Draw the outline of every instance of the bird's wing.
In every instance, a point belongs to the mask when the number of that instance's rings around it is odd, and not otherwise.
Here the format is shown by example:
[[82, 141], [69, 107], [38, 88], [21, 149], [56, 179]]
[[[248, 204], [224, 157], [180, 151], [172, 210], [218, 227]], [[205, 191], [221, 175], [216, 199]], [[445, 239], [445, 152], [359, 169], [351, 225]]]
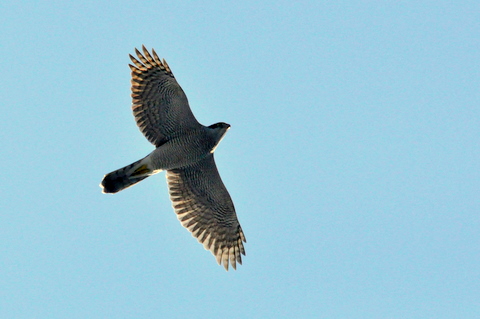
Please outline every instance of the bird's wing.
[[172, 204], [179, 220], [206, 249], [211, 251], [216, 258], [218, 263], [224, 266], [227, 271], [230, 263], [235, 270], [237, 261], [241, 265], [241, 254], [246, 255], [243, 244], [246, 240], [236, 215], [232, 200], [221, 179], [214, 161], [212, 153], [203, 160], [193, 165], [178, 169], [168, 170], [166, 175]]
[[161, 60], [152, 48], [152, 56], [143, 45], [143, 54], [135, 48], [138, 59], [130, 55], [130, 58], [134, 65], [130, 65], [132, 77], [131, 81], [132, 99], [132, 108], [136, 122], [141, 131], [149, 141], [157, 147], [163, 144], [173, 135], [193, 129], [198, 128], [200, 125], [194, 116], [189, 106], [187, 98], [184, 92], [178, 83], [165, 60]]

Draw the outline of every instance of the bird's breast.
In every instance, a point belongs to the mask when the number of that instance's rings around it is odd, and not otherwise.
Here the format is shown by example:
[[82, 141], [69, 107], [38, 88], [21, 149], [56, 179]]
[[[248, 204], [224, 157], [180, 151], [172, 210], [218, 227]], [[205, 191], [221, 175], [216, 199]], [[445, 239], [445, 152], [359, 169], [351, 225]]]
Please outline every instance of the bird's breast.
[[154, 169], [159, 169], [166, 170], [178, 168], [190, 165], [204, 159], [210, 152], [213, 147], [207, 137], [200, 134], [195, 135], [191, 134], [176, 138], [170, 140], [153, 151], [149, 156], [154, 167]]

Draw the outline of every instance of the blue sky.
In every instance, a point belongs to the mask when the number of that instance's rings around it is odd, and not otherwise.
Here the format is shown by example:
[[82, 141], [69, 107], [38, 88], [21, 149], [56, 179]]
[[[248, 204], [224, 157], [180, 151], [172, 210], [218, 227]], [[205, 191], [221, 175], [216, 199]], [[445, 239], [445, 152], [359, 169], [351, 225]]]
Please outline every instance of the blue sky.
[[[0, 190], [0, 318], [474, 318], [480, 313], [480, 150], [480, 65], [480, 5], [475, 1], [298, 1], [228, 2], [164, 1], [3, 1], [0, 7], [1, 99], [3, 103], [0, 164], [3, 168]], [[164, 172], [114, 196], [102, 194], [98, 185], [104, 174], [141, 158], [154, 149], [137, 129], [131, 112], [129, 55], [144, 44], [166, 59], [186, 93], [196, 118], [205, 125], [223, 121], [233, 125], [216, 151], [217, 166], [232, 197], [248, 241], [243, 265], [226, 273], [177, 220], [169, 201]]]

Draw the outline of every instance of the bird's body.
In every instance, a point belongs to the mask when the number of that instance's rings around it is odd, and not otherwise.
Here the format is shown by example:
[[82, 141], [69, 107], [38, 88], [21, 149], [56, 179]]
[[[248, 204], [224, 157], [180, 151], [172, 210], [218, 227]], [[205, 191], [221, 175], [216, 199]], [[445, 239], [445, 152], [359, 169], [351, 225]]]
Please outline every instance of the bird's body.
[[[214, 129], [202, 126], [195, 130], [191, 130], [182, 135], [172, 138], [154, 150], [144, 158], [123, 168], [106, 175], [102, 184], [104, 193], [115, 193], [133, 185], [145, 178], [165, 170], [175, 169], [188, 166], [198, 162], [204, 159], [211, 153], [230, 126], [225, 123], [218, 123], [224, 126], [220, 129]], [[129, 178], [118, 179], [119, 172], [121, 176]]]
[[155, 150], [140, 160], [106, 175], [101, 184], [104, 193], [116, 193], [137, 183], [151, 175], [166, 169], [170, 196], [175, 211], [180, 221], [217, 259], [228, 270], [229, 262], [235, 269], [237, 262], [241, 264], [241, 254], [245, 255], [243, 244], [246, 240], [237, 218], [232, 201], [218, 173], [213, 157], [214, 150], [231, 125], [221, 122], [206, 127], [197, 122], [190, 109], [187, 98], [175, 79], [165, 60], [161, 61], [152, 49], [153, 56], [143, 47], [144, 56], [136, 49], [139, 60], [130, 56], [135, 66], [131, 65], [132, 73], [132, 86], [133, 110], [137, 124], [148, 140], [156, 146]]

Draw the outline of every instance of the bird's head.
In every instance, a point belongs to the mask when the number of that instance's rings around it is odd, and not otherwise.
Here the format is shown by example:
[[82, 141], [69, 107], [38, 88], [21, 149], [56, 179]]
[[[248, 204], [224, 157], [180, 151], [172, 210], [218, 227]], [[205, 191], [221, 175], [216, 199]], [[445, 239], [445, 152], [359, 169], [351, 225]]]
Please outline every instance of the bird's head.
[[211, 153], [213, 153], [216, 147], [224, 136], [226, 132], [230, 127], [230, 125], [226, 123], [222, 122], [218, 122], [209, 126], [208, 127], [209, 130], [214, 137], [215, 141], [215, 145], [211, 151]]
[[229, 129], [230, 127], [230, 125], [226, 123], [222, 122], [218, 122], [218, 123], [213, 124], [209, 126], [210, 129], [219, 130], [223, 130], [225, 131]]

